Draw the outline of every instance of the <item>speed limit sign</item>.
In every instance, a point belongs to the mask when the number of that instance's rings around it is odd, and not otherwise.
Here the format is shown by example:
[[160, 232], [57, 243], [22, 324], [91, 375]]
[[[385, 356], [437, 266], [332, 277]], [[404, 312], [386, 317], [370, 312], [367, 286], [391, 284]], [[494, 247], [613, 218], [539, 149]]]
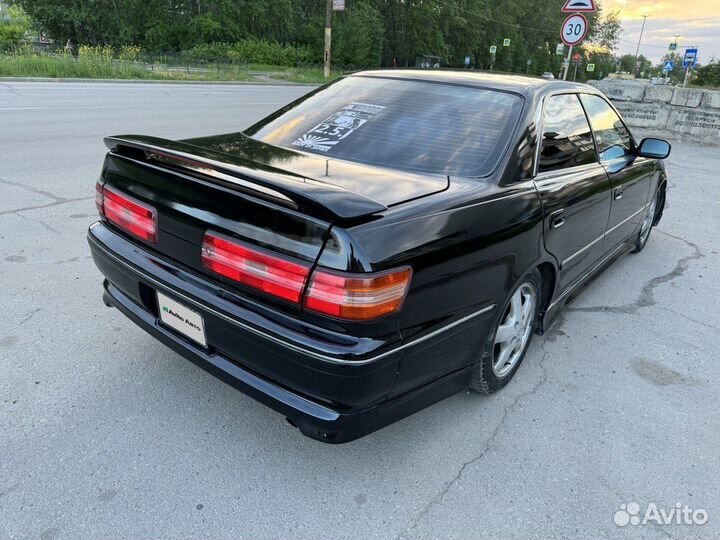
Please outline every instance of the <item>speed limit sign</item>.
[[578, 44], [584, 39], [587, 33], [588, 25], [587, 19], [581, 14], [574, 14], [567, 17], [562, 26], [561, 34], [561, 38], [566, 45], [571, 46]]

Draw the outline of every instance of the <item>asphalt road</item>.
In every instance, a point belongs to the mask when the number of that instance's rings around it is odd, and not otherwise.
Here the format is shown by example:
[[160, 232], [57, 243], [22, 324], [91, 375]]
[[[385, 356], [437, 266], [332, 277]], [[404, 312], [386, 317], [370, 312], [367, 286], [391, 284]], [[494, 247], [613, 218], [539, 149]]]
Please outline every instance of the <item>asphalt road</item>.
[[[101, 278], [89, 256], [84, 231], [95, 218], [93, 191], [104, 153], [103, 135], [137, 133], [178, 138], [239, 130], [309, 89], [290, 86], [0, 83], [0, 538], [72, 539], [121, 537], [310, 538], [612, 538], [716, 537], [720, 536], [720, 365], [716, 360], [720, 336], [720, 149], [677, 143], [668, 164], [671, 179], [670, 206], [643, 253], [624, 257], [591, 284], [546, 337], [536, 337], [512, 385], [492, 397], [462, 393], [352, 444], [332, 447], [304, 438], [277, 414], [211, 377], [164, 347], [101, 301]], [[706, 525], [614, 525], [614, 514], [630, 501], [669, 511], [678, 503], [708, 512]]]

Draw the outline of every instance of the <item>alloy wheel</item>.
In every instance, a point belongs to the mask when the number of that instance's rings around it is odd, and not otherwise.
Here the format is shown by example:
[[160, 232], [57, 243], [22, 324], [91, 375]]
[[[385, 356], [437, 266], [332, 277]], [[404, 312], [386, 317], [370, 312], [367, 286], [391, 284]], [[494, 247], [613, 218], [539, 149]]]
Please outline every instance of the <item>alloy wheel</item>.
[[643, 244], [646, 242], [651, 230], [653, 221], [655, 216], [657, 197], [655, 197], [652, 202], [644, 219], [641, 226], [640, 235], [640, 243]]
[[514, 293], [498, 328], [495, 336], [492, 366], [495, 376], [501, 378], [508, 374], [518, 362], [532, 333], [537, 300], [535, 288], [530, 283], [524, 283]]

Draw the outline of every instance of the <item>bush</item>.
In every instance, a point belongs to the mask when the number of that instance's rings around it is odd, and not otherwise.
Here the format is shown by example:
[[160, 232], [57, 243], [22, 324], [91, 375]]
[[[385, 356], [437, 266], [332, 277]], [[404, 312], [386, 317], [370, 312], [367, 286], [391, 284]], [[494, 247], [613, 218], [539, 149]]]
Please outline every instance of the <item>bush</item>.
[[697, 78], [693, 82], [693, 84], [699, 86], [720, 87], [720, 61], [713, 58], [708, 64], [697, 69], [695, 73]]
[[94, 62], [107, 63], [111, 62], [114, 56], [113, 48], [109, 46], [95, 46], [81, 45], [79, 48], [79, 59], [89, 62]]
[[0, 51], [14, 48], [20, 45], [25, 35], [30, 28], [31, 23], [29, 18], [19, 6], [8, 6], [9, 20], [0, 20]]
[[293, 66], [304, 63], [321, 62], [309, 47], [305, 46], [284, 45], [280, 43], [254, 39], [245, 39], [234, 43], [214, 43], [198, 45], [183, 53], [188, 60], [203, 63], [247, 63], [286, 66]]
[[122, 61], [129, 62], [133, 62], [138, 61], [142, 50], [140, 46], [132, 45], [123, 45], [117, 52], [117, 58]]

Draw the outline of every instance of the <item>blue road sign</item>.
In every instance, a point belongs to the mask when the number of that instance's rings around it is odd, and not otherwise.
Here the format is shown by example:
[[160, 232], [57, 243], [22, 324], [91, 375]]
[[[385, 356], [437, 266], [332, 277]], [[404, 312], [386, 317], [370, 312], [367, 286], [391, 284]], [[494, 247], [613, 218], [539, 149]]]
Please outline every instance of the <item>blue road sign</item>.
[[674, 51], [677, 50], [677, 43], [670, 43], [669, 48], [670, 51]]
[[674, 66], [674, 62], [672, 61], [666, 61], [663, 68], [663, 71], [669, 72], [673, 70]]
[[695, 48], [691, 49], [686, 49], [683, 60], [683, 68], [694, 67], [696, 63], [697, 59], [698, 49]]
[[466, 56], [464, 62], [466, 66], [469, 66], [471, 61], [471, 57], [470, 56]]

